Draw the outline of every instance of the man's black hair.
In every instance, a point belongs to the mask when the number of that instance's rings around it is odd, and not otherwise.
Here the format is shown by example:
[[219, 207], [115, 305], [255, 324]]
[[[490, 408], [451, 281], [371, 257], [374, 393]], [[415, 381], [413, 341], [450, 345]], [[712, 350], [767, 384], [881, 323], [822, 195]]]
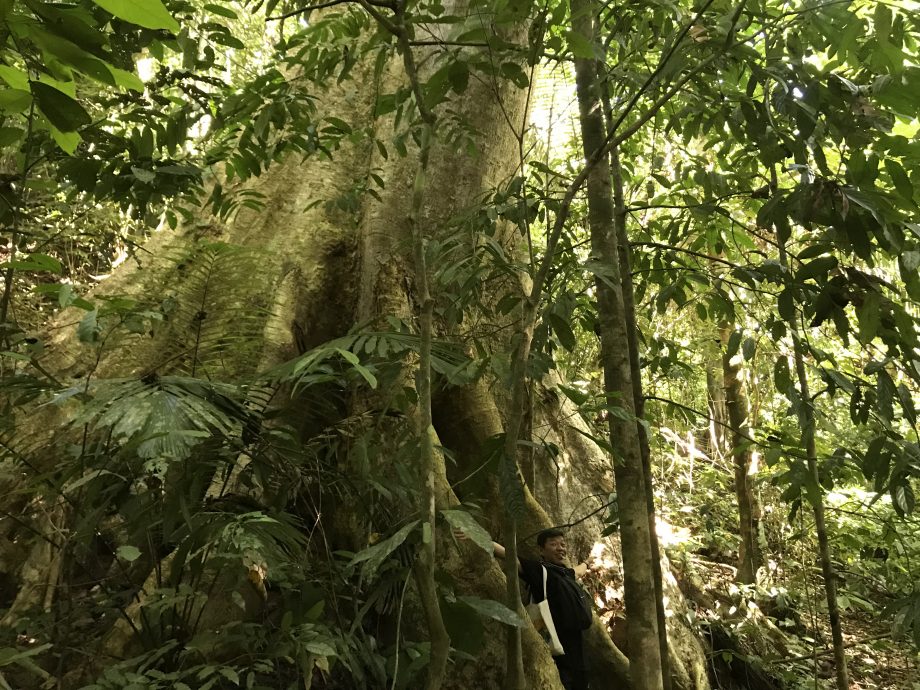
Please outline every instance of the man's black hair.
[[549, 528], [551, 529], [546, 529], [540, 532], [537, 537], [538, 547], [543, 548], [546, 542], [551, 539], [566, 536], [562, 530], [555, 528]]

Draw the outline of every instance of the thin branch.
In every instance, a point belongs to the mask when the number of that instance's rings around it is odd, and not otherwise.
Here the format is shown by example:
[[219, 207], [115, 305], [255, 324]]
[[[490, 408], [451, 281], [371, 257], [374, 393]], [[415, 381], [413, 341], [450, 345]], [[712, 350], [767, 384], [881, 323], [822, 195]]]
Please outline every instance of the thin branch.
[[[316, 10], [324, 9], [338, 5], [354, 3], [356, 0], [329, 0], [329, 1], [306, 6], [278, 15], [266, 18], [265, 22], [278, 21]], [[395, 10], [395, 3], [379, 0], [368, 0], [368, 4], [378, 7]]]
[[630, 247], [648, 247], [671, 251], [674, 251], [686, 254], [710, 261], [722, 264], [731, 268], [737, 268], [741, 266], [725, 259], [716, 256], [712, 256], [701, 252], [656, 242], [630, 242]]

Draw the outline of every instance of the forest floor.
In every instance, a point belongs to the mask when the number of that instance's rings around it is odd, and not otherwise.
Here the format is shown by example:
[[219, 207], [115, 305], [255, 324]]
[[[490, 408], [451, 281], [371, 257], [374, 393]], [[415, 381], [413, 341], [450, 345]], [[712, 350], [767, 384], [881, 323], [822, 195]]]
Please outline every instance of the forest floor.
[[[686, 554], [674, 564], [679, 586], [687, 601], [688, 610], [673, 614], [689, 616], [702, 635], [711, 640], [710, 662], [715, 681], [712, 686], [721, 690], [781, 689], [790, 690], [831, 690], [835, 687], [829, 625], [814, 597], [819, 592], [820, 582], [812, 582], [808, 592], [812, 601], [785, 602], [777, 589], [766, 586], [740, 588], [734, 581], [733, 566]], [[920, 655], [908, 640], [893, 639], [891, 620], [879, 613], [851, 609], [843, 612], [844, 633], [852, 690], [920, 690]], [[624, 612], [621, 583], [610, 577], [594, 577], [588, 583], [617, 646], [625, 647]]]

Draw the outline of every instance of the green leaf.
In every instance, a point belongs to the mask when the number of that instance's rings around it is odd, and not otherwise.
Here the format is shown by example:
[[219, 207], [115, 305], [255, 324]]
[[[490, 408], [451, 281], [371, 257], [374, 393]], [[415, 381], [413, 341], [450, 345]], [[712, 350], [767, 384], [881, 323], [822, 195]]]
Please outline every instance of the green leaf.
[[774, 367], [774, 381], [777, 391], [785, 394], [790, 388], [792, 384], [791, 374], [787, 357], [781, 355], [776, 361]]
[[441, 512], [447, 522], [455, 529], [459, 530], [490, 555], [493, 555], [493, 540], [489, 534], [468, 512], [461, 510], [442, 510]]
[[13, 270], [50, 272], [60, 274], [63, 269], [61, 262], [54, 258], [45, 254], [37, 253], [33, 253], [28, 255], [23, 259], [14, 260], [0, 264], [0, 268], [13, 268]]
[[232, 19], [237, 19], [238, 17], [237, 13], [226, 7], [212, 3], [209, 3], [204, 5], [205, 10], [217, 15]]
[[5, 126], [0, 128], [0, 147], [4, 148], [9, 147], [21, 141], [25, 133], [24, 130], [16, 127], [11, 127]]
[[826, 277], [829, 272], [838, 266], [839, 261], [833, 256], [824, 256], [814, 259], [800, 268], [796, 275], [796, 279], [803, 282], [809, 279], [817, 279], [820, 277]]
[[907, 477], [901, 474], [897, 482], [893, 476], [890, 492], [894, 507], [900, 515], [910, 515], [913, 511], [915, 507], [915, 495]]
[[567, 398], [568, 398], [577, 405], [581, 406], [589, 400], [590, 395], [575, 388], [561, 384], [559, 384], [559, 388]]
[[106, 65], [113, 77], [117, 86], [140, 93], [144, 92], [145, 88], [144, 84], [138, 76], [132, 72], [115, 67], [111, 65]]
[[11, 88], [24, 91], [29, 89], [29, 82], [28, 75], [20, 70], [6, 65], [0, 65], [0, 76]]
[[733, 357], [738, 351], [742, 341], [742, 334], [740, 330], [734, 330], [730, 335], [726, 347], [726, 352], [729, 358]]
[[748, 361], [752, 360], [756, 352], [757, 344], [755, 340], [751, 338], [746, 338], [742, 346], [742, 350], [744, 359]]
[[893, 403], [893, 399], [896, 392], [896, 388], [891, 376], [883, 369], [878, 372], [877, 379], [877, 408], [880, 416], [886, 421], [891, 422], [894, 416]]
[[32, 93], [18, 89], [0, 89], [0, 109], [10, 113], [20, 113], [28, 109], [32, 103]]
[[132, 545], [123, 545], [117, 548], [116, 554], [119, 559], [129, 562], [132, 562], [138, 559], [142, 552], [136, 547]]
[[76, 132], [64, 132], [52, 126], [50, 130], [53, 138], [61, 149], [70, 155], [74, 154], [78, 145], [82, 141], [82, 137]]
[[573, 31], [569, 31], [566, 38], [570, 49], [575, 57], [581, 58], [592, 59], [596, 56], [595, 47], [589, 40], [580, 34]]
[[86, 314], [80, 322], [77, 328], [77, 335], [80, 342], [88, 344], [95, 343], [98, 338], [100, 327], [98, 323], [98, 310], [94, 309]]
[[150, 183], [154, 181], [156, 177], [155, 173], [135, 166], [131, 166], [132, 173], [135, 178], [141, 182], [146, 183]]
[[564, 318], [553, 312], [548, 312], [545, 316], [550, 326], [564, 348], [570, 352], [574, 350], [577, 344], [575, 335], [570, 325]]
[[898, 194], [908, 202], [913, 203], [914, 191], [913, 185], [903, 167], [896, 161], [890, 158], [885, 160], [884, 165]]
[[175, 33], [179, 33], [180, 27], [177, 21], [173, 18], [160, 0], [93, 0], [93, 2], [118, 18], [139, 26], [151, 29], [165, 29]]
[[240, 680], [239, 676], [235, 670], [231, 668], [227, 667], [221, 667], [218, 671], [220, 675], [228, 680], [238, 686], [240, 685]]
[[388, 556], [404, 542], [408, 536], [419, 524], [419, 520], [414, 520], [403, 527], [393, 535], [387, 539], [363, 550], [354, 556], [349, 565], [353, 566], [365, 561], [364, 572], [366, 577], [371, 577]]
[[31, 86], [32, 92], [43, 114], [53, 126], [63, 132], [74, 132], [81, 126], [89, 124], [91, 119], [88, 113], [73, 99], [56, 88], [40, 82], [32, 81]]
[[459, 94], [464, 92], [468, 86], [470, 71], [468, 64], [461, 60], [456, 60], [451, 62], [448, 68], [447, 77], [453, 91]]
[[916, 414], [916, 410], [911, 392], [904, 384], [899, 384], [897, 387], [897, 392], [904, 416], [912, 425], [916, 424], [917, 419]]
[[360, 363], [358, 357], [353, 353], [347, 350], [340, 348], [336, 348], [336, 351], [363, 377], [371, 388], [377, 388], [377, 380], [373, 373], [361, 364]]
[[864, 300], [862, 305], [856, 307], [859, 327], [859, 339], [863, 344], [867, 344], [876, 336], [881, 325], [881, 317], [879, 299], [875, 293], [869, 293]]
[[518, 627], [523, 627], [525, 623], [523, 619], [517, 613], [498, 601], [469, 596], [462, 596], [457, 599], [462, 602], [480, 614], [511, 626]]

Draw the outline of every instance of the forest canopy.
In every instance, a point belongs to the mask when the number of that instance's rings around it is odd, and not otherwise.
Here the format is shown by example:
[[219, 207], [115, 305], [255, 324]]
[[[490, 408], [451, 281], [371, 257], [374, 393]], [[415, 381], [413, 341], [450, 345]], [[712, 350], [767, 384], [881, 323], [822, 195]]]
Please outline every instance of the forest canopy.
[[920, 6], [912, 0], [625, 0], [458, 0], [0, 0], [0, 688], [512, 688], [562, 688], [549, 649], [528, 620], [517, 558], [537, 556], [536, 534], [549, 526], [565, 530], [570, 560], [591, 566], [581, 582], [593, 600], [592, 626], [584, 637], [592, 688], [916, 688], [920, 658], [920, 547], [915, 494], [920, 468], [920, 271]]

